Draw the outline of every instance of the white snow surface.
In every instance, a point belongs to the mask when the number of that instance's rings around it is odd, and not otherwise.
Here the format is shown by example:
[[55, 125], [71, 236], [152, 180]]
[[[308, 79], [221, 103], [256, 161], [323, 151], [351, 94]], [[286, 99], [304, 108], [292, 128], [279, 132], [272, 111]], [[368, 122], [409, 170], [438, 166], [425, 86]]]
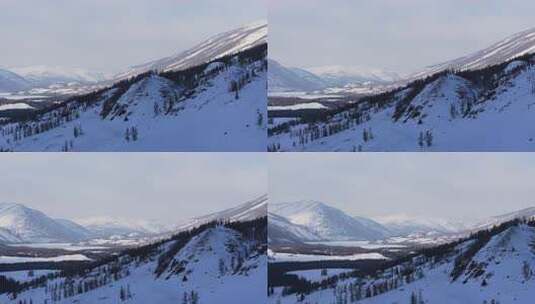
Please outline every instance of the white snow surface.
[[10, 256], [0, 256], [0, 264], [28, 263], [35, 262], [50, 262], [73, 261], [90, 261], [90, 259], [84, 255], [80, 254], [73, 254], [69, 255], [62, 255], [48, 258], [40, 257], [32, 257]]
[[273, 262], [304, 262], [317, 261], [321, 261], [352, 260], [387, 260], [388, 258], [383, 255], [379, 253], [364, 253], [349, 255], [324, 255], [302, 254], [286, 253], [269, 251], [269, 260]]
[[327, 107], [320, 103], [316, 102], [311, 102], [309, 103], [305, 103], [297, 104], [286, 106], [270, 106], [269, 105], [268, 110], [293, 110], [314, 109], [327, 109]]
[[0, 111], [11, 110], [29, 109], [33, 109], [35, 108], [25, 103], [12, 103], [10, 104], [0, 105]]

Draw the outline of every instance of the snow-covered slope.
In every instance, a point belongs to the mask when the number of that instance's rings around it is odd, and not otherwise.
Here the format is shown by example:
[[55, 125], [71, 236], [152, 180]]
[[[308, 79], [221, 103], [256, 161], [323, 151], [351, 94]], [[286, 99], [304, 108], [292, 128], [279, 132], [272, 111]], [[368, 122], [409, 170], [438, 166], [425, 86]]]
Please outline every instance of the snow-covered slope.
[[27, 289], [19, 291], [16, 296], [9, 294], [0, 295], [0, 303], [16, 303], [23, 301], [37, 303], [108, 303], [113, 304], [122, 302], [143, 304], [148, 303], [254, 303], [266, 301], [267, 272], [267, 264], [265, 236], [266, 232], [265, 221], [223, 226], [212, 224], [204, 226], [188, 232], [183, 232], [167, 240], [151, 245], [129, 250], [107, 261], [90, 265], [67, 277], [60, 276], [32, 286]]
[[268, 72], [268, 91], [273, 93], [280, 92], [307, 92], [321, 90], [328, 86], [324, 80], [314, 74], [302, 69], [285, 67], [276, 61], [269, 58], [268, 63], [269, 67]]
[[416, 73], [409, 78], [413, 79], [422, 78], [446, 70], [475, 70], [484, 68], [488, 66], [499, 64], [527, 54], [531, 54], [535, 53], [535, 28], [517, 33], [484, 49], [456, 59], [428, 67], [422, 71]]
[[193, 228], [211, 222], [217, 221], [232, 222], [249, 221], [268, 216], [267, 215], [267, 195], [263, 195], [259, 197], [234, 207], [218, 212], [199, 217], [194, 218], [178, 225], [174, 230], [181, 231]]
[[358, 217], [358, 218], [351, 217], [340, 210], [329, 206], [323, 203], [315, 201], [300, 201], [296, 202], [270, 204], [268, 211], [286, 219], [291, 223], [305, 227], [314, 234], [323, 240], [331, 241], [352, 240], [369, 240], [367, 241], [382, 239], [386, 238], [390, 233], [386, 228], [372, 220]]
[[36, 121], [0, 125], [0, 149], [12, 151], [216, 151], [266, 151], [266, 64], [262, 57], [266, 50], [261, 48], [222, 59], [226, 61], [202, 65], [191, 70], [165, 74], [145, 74], [131, 80], [120, 82], [109, 88], [83, 96], [78, 96], [44, 113]]
[[505, 222], [510, 221], [514, 219], [533, 219], [535, 216], [535, 207], [531, 207], [519, 210], [505, 214], [491, 217], [481, 221], [475, 224], [470, 230], [476, 230], [489, 229], [495, 226]]
[[517, 224], [489, 233], [483, 233], [479, 236], [451, 246], [443, 246], [415, 256], [369, 276], [363, 275], [337, 280], [335, 289], [330, 284], [326, 289], [313, 291], [301, 297], [294, 294], [283, 296], [279, 287], [269, 299], [268, 303], [337, 303], [337, 298], [342, 299], [340, 303], [349, 303], [354, 302], [370, 304], [375, 303], [427, 303], [440, 304], [489, 303], [531, 303], [534, 295], [532, 286], [534, 282], [535, 253], [532, 244], [535, 237], [535, 228], [524, 224]]
[[4, 69], [0, 69], [0, 92], [15, 92], [28, 89], [32, 85], [28, 81], [21, 76], [13, 72]]
[[307, 241], [317, 241], [322, 239], [320, 237], [310, 230], [307, 227], [295, 224], [283, 217], [270, 212], [268, 215], [268, 240], [269, 244], [298, 244]]
[[90, 71], [80, 68], [69, 68], [54, 66], [27, 66], [25, 67], [18, 67], [10, 68], [11, 71], [21, 76], [32, 85], [32, 87], [46, 88], [52, 85], [75, 83], [84, 84], [95, 83], [107, 80], [109, 76], [103, 73]]
[[41, 212], [24, 206], [20, 204], [6, 203], [0, 203], [0, 226], [3, 230], [2, 234], [9, 242], [18, 241], [35, 243], [54, 242], [68, 242], [79, 241], [87, 238], [87, 234], [82, 227], [76, 226], [72, 223], [68, 225], [63, 221], [58, 221], [51, 218]]
[[153, 61], [133, 67], [129, 70], [119, 74], [114, 77], [117, 80], [125, 79], [131, 77], [150, 71], [174, 71], [181, 70], [192, 67], [215, 60], [222, 57], [238, 53], [251, 48], [267, 43], [267, 35], [268, 33], [267, 22], [263, 21], [259, 21], [233, 30], [216, 35], [188, 50], [165, 58]]
[[15, 235], [8, 229], [1, 227], [0, 228], [0, 244], [11, 243], [17, 243], [22, 242], [22, 241], [19, 237]]
[[535, 73], [534, 58], [530, 56], [474, 72], [443, 73], [421, 80], [416, 81], [403, 88], [379, 95], [365, 98], [334, 115], [323, 116], [314, 124], [299, 124], [272, 136], [269, 141], [271, 146], [280, 144], [280, 150], [285, 151], [490, 151], [535, 151], [535, 126], [531, 123], [534, 114], [533, 99], [535, 95]]

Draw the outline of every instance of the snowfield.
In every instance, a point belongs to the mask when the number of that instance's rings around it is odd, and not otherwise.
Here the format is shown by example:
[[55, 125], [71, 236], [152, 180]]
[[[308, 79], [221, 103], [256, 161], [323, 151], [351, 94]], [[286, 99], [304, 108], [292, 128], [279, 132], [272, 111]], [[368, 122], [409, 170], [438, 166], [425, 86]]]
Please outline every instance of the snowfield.
[[383, 255], [379, 253], [366, 253], [350, 255], [343, 256], [331, 255], [323, 255], [301, 254], [285, 253], [269, 251], [269, 260], [272, 262], [299, 262], [322, 261], [349, 260], [351, 261], [358, 260], [388, 260], [388, 258]]
[[312, 109], [328, 109], [323, 104], [315, 102], [310, 102], [312, 103], [293, 104], [295, 105], [285, 106], [270, 106], [269, 105], [268, 110], [293, 110]]
[[0, 256], [0, 264], [28, 263], [31, 262], [50, 262], [73, 261], [90, 261], [90, 259], [84, 255], [80, 254], [74, 254], [70, 255], [64, 255], [53, 257], [48, 258], [30, 257], [8, 256]]
[[34, 109], [33, 107], [25, 103], [12, 103], [14, 104], [10, 104], [0, 105], [0, 111], [10, 110], [25, 109]]

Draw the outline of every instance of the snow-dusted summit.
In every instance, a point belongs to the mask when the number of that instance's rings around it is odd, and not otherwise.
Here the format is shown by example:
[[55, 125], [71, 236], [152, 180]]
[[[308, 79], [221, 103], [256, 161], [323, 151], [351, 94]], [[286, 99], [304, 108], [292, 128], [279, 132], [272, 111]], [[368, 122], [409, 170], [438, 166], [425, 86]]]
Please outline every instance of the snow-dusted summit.
[[235, 207], [231, 208], [225, 210], [194, 218], [178, 225], [174, 230], [181, 231], [200, 226], [200, 225], [215, 221], [231, 222], [250, 221], [267, 216], [267, 195], [263, 195], [259, 197], [241, 204]]
[[[293, 224], [304, 227], [320, 239], [328, 241], [352, 240], [356, 240], [360, 241], [365, 240], [369, 241], [383, 239], [390, 235], [390, 232], [384, 227], [375, 221], [361, 217], [351, 217], [340, 210], [317, 201], [299, 201], [297, 202], [269, 204], [269, 212], [284, 218]], [[273, 224], [281, 223], [281, 221], [274, 221]]]
[[535, 53], [535, 27], [515, 34], [504, 39], [486, 48], [467, 55], [462, 57], [458, 58], [428, 67], [422, 71], [410, 76], [411, 79], [421, 78], [447, 70], [475, 70], [502, 63], [527, 54], [531, 54]]
[[71, 242], [83, 240], [87, 238], [89, 234], [86, 229], [71, 222], [69, 223], [64, 220], [56, 220], [49, 217], [40, 211], [32, 209], [20, 204], [10, 203], [0, 203], [0, 235], [5, 236], [0, 238], [0, 242], [3, 238], [7, 242], [24, 242], [33, 243], [56, 242]]
[[0, 93], [5, 92], [15, 92], [25, 90], [30, 88], [31, 84], [25, 79], [21, 76], [11, 71], [3, 69], [0, 69]]
[[174, 71], [181, 70], [212, 61], [225, 56], [236, 54], [245, 50], [267, 43], [267, 39], [268, 29], [266, 21], [258, 21], [239, 28], [216, 35], [186, 51], [161, 59], [135, 66], [128, 70], [115, 76], [114, 79], [119, 80], [135, 76], [150, 71]]

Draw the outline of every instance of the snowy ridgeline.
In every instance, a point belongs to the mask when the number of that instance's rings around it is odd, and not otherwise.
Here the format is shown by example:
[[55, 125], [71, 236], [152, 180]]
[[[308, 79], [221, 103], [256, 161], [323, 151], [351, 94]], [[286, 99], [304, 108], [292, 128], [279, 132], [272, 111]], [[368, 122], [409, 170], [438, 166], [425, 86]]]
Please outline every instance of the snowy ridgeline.
[[266, 94], [267, 76], [266, 43], [233, 55], [219, 58], [215, 61], [183, 70], [158, 73], [149, 72], [121, 81], [110, 87], [87, 95], [74, 97], [51, 109], [40, 111], [31, 119], [0, 125], [0, 151], [265, 151], [266, 141]]
[[272, 284], [269, 288], [269, 303], [409, 303], [413, 304], [430, 303], [436, 304], [493, 303], [532, 303], [534, 292], [532, 286], [534, 282], [535, 256], [533, 245], [535, 238], [535, 222], [529, 222], [514, 220], [477, 233], [466, 239], [424, 250], [400, 260], [387, 261], [379, 266], [360, 269], [351, 272], [347, 269], [323, 269], [289, 272], [300, 279], [296, 281], [290, 277], [283, 280], [288, 284]]
[[334, 112], [321, 112], [317, 114], [303, 115], [300, 120], [283, 121], [269, 126], [268, 150], [273, 151], [535, 151], [535, 127], [532, 123], [534, 113], [535, 83], [535, 60], [533, 55], [525, 55], [513, 60], [479, 70], [455, 72], [445, 71], [414, 81], [406, 86], [381, 94], [362, 98], [356, 103]]
[[6, 273], [7, 277], [16, 279], [23, 283], [2, 279], [0, 299], [0, 303], [145, 303], [262, 303], [266, 301], [267, 272], [266, 242], [267, 234], [267, 222], [266, 217], [252, 221], [231, 223], [223, 225], [212, 223], [178, 234], [168, 240], [126, 251], [120, 255], [74, 269], [66, 270], [62, 273], [54, 272], [46, 273], [46, 278], [37, 272], [31, 275], [36, 279], [28, 280], [27, 275], [19, 273]]

